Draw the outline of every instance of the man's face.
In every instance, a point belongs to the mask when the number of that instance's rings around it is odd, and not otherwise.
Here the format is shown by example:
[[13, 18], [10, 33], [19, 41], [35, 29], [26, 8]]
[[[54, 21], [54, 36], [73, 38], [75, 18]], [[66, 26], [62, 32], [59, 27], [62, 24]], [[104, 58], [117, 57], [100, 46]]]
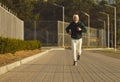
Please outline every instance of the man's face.
[[80, 19], [76, 16], [74, 16], [73, 19], [74, 22], [78, 22], [79, 20]]

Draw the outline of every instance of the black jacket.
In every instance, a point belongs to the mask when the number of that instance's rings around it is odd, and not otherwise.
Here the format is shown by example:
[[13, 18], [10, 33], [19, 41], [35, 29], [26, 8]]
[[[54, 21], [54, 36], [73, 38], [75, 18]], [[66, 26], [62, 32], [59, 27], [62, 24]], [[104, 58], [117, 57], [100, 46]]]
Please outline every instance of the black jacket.
[[[82, 38], [82, 33], [85, 32], [86, 32], [86, 30], [85, 25], [81, 22], [79, 21], [78, 23], [72, 22], [70, 23], [68, 27], [66, 27], [66, 31], [68, 34], [70, 29], [71, 31], [71, 38], [75, 39], [79, 39]], [[77, 28], [81, 28], [83, 30], [79, 31], [77, 30]]]

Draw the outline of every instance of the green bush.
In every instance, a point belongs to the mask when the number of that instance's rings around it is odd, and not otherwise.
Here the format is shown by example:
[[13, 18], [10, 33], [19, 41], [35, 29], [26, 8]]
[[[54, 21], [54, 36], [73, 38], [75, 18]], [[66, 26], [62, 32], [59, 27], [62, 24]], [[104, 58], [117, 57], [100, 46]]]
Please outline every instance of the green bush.
[[11, 39], [0, 37], [0, 53], [15, 53], [16, 51], [25, 50], [29, 50], [40, 49], [41, 47], [41, 43], [40, 42], [36, 40], [32, 41], [26, 41], [15, 39]]

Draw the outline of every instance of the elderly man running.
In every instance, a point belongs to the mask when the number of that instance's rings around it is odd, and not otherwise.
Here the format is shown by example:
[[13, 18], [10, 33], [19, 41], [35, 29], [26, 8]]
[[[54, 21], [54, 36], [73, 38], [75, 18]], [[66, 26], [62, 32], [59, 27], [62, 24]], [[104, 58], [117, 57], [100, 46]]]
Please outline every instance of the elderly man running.
[[77, 64], [77, 60], [79, 60], [81, 55], [82, 49], [81, 51], [82, 43], [82, 33], [85, 32], [86, 32], [85, 25], [80, 21], [79, 20], [79, 16], [80, 15], [76, 14], [74, 15], [73, 16], [73, 20], [68, 26], [66, 29], [66, 31], [70, 36], [71, 34], [71, 42], [73, 54], [73, 61], [74, 59], [73, 65], [76, 66]]

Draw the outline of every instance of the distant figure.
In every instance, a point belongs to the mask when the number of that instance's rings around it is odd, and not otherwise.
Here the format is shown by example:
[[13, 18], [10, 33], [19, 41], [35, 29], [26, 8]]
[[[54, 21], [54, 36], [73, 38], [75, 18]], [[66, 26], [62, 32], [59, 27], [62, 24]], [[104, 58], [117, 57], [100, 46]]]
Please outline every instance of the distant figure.
[[81, 22], [79, 20], [79, 15], [75, 14], [74, 16], [73, 14], [73, 20], [66, 29], [66, 31], [70, 36], [71, 34], [71, 41], [73, 56], [73, 61], [74, 59], [73, 65], [76, 66], [77, 64], [77, 60], [79, 60], [81, 55], [82, 49], [81, 51], [82, 45], [82, 33], [85, 32], [86, 32], [86, 30], [85, 25]]

